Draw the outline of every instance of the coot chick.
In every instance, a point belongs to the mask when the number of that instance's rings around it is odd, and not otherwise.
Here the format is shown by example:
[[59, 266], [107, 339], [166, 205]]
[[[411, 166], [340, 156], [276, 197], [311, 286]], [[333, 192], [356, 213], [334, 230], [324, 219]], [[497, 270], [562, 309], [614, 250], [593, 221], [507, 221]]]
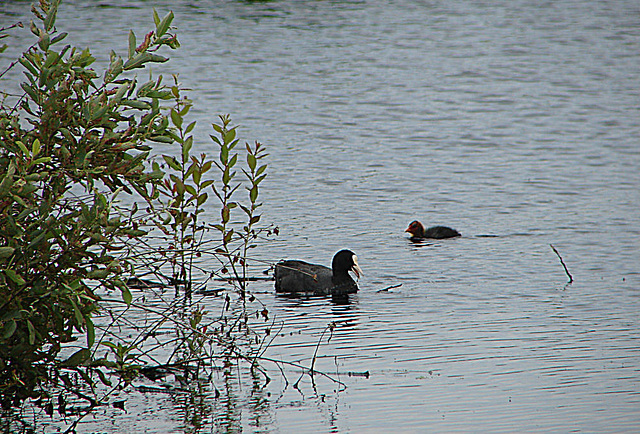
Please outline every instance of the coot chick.
[[436, 226], [425, 229], [421, 222], [417, 221], [413, 221], [405, 231], [411, 234], [411, 241], [418, 241], [426, 238], [437, 239], [443, 239], [457, 237], [462, 235], [457, 230], [443, 226]]
[[358, 288], [356, 283], [349, 274], [350, 270], [359, 278], [363, 273], [358, 264], [356, 255], [351, 250], [341, 250], [334, 255], [332, 262], [332, 268], [296, 260], [282, 260], [275, 265], [275, 288], [277, 293], [284, 293], [306, 295], [326, 295], [339, 296], [357, 292]]

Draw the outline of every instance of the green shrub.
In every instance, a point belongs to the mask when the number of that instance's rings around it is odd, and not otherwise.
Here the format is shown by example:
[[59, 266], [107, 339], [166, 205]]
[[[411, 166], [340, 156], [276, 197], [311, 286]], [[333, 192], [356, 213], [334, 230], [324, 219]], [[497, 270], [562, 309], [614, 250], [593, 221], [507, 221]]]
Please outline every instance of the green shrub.
[[[92, 386], [98, 381], [111, 388], [110, 373], [119, 375], [118, 387], [125, 387], [140, 371], [143, 353], [140, 348], [149, 329], [128, 341], [109, 332], [109, 325], [93, 324], [97, 311], [112, 308], [99, 297], [100, 291], [120, 293], [122, 305], [129, 306], [135, 301], [126, 279], [146, 266], [161, 278], [166, 268], [172, 269], [169, 282], [191, 294], [193, 258], [202, 254], [203, 232], [219, 233], [220, 242], [208, 251], [219, 265], [216, 276], [227, 276], [245, 301], [246, 256], [259, 232], [253, 227], [259, 220], [258, 185], [264, 179], [266, 166], [258, 163], [265, 155], [262, 145], [246, 146], [245, 180], [236, 180], [236, 130], [223, 115], [211, 138], [221, 147], [218, 162], [191, 155], [193, 123], [184, 122], [192, 103], [182, 97], [177, 79], [172, 86], [162, 85], [162, 77], [142, 83], [129, 71], [142, 70], [149, 64], [168, 61], [158, 51], [180, 47], [176, 36], [171, 33], [172, 12], [160, 19], [154, 10], [155, 28], [139, 43], [130, 31], [127, 57], [123, 58], [112, 52], [107, 70], [100, 76], [90, 67], [94, 61], [90, 51], [64, 45], [65, 35], [54, 28], [60, 0], [41, 1], [30, 28], [38, 41], [18, 59], [26, 77], [20, 98], [9, 106], [5, 97], [0, 108], [0, 403], [4, 409], [19, 406], [29, 398], [52, 414], [55, 406], [64, 415], [68, 393], [89, 403], [89, 409], [100, 404]], [[205, 313], [196, 305], [181, 318], [182, 339], [173, 354], [182, 354], [182, 361], [200, 353], [207, 339], [232, 349], [227, 355], [239, 356], [232, 335], [221, 330], [206, 334], [207, 326], [198, 328]], [[220, 200], [220, 222], [207, 226], [199, 217], [209, 196], [208, 189]], [[150, 141], [178, 146], [178, 157], [166, 154], [159, 163], [150, 156]], [[146, 242], [147, 232], [155, 228], [167, 237], [170, 247], [153, 247]], [[134, 200], [128, 209], [116, 204], [117, 195], [132, 195], [147, 204], [142, 217]], [[241, 211], [247, 221], [236, 230], [230, 222], [230, 212]], [[245, 202], [235, 199], [236, 191], [245, 184], [248, 196]], [[212, 168], [218, 168], [220, 180], [205, 178]], [[111, 355], [96, 356], [98, 343]], [[151, 330], [168, 317], [160, 315]]]

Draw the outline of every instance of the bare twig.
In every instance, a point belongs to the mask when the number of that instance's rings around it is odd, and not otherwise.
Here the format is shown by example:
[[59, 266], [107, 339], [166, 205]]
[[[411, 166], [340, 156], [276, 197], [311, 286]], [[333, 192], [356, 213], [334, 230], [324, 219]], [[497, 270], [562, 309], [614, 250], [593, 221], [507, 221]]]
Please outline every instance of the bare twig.
[[[18, 22], [14, 24], [6, 27], [1, 27], [0, 29], [0, 33], [7, 31], [13, 28], [18, 27], [22, 28], [24, 27], [22, 22]], [[0, 78], [18, 63], [18, 60], [17, 60], [13, 62], [1, 73], [0, 74]], [[35, 44], [31, 46], [33, 47]]]
[[565, 272], [569, 278], [569, 282], [567, 283], [571, 283], [573, 282], [573, 278], [563, 260], [563, 259], [555, 247], [551, 244], [549, 245], [558, 257], [565, 271]]
[[246, 277], [238, 277], [240, 278], [233, 277], [229, 277], [213, 278], [212, 280], [216, 281], [233, 282], [231, 281], [240, 282], [264, 281], [271, 281], [276, 279], [274, 277], [266, 276], [248, 276]]
[[314, 368], [317, 357], [318, 350], [323, 339], [328, 329], [330, 333], [328, 340], [329, 342], [333, 335], [333, 331], [336, 326], [336, 322], [331, 322], [326, 326], [317, 342], [311, 362], [311, 367], [307, 370], [303, 370], [298, 380], [294, 383], [293, 387], [299, 390], [297, 386], [306, 373], [309, 375], [315, 388], [314, 378], [314, 374], [317, 372], [322, 375], [341, 385], [345, 385], [340, 381], [335, 379], [324, 373], [316, 371]]
[[384, 292], [386, 292], [390, 290], [391, 289], [397, 288], [403, 285], [402, 284], [402, 283], [394, 285], [393, 285], [382, 289], [377, 291], [377, 293]]
[[313, 377], [315, 362], [317, 357], [317, 353], [322, 340], [324, 336], [328, 329], [330, 332], [330, 338], [329, 336], [328, 341], [330, 340], [333, 334], [333, 331], [336, 325], [333, 321], [327, 325], [323, 331], [319, 339], [314, 352], [309, 372]]
[[359, 372], [354, 372], [350, 371], [346, 374], [350, 377], [361, 377], [368, 378], [370, 377], [370, 373], [369, 371]]

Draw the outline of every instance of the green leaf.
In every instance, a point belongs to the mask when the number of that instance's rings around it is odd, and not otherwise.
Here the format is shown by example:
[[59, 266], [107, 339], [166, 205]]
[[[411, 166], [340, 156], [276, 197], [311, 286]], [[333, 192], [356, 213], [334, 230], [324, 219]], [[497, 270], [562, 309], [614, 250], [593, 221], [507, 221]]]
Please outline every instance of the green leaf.
[[146, 110], [151, 109], [151, 105], [148, 102], [136, 100], [124, 99], [126, 100], [122, 100], [122, 105], [124, 105], [133, 108], [142, 110]]
[[148, 231], [143, 230], [139, 229], [126, 229], [124, 232], [131, 237], [135, 238], [139, 238], [148, 234]]
[[168, 90], [150, 90], [146, 95], [147, 97], [152, 98], [156, 98], [164, 100], [167, 100], [172, 98], [172, 93]]
[[190, 136], [185, 140], [182, 151], [183, 155], [183, 160], [186, 161], [189, 159], [190, 151], [192, 149], [193, 141], [193, 136]]
[[222, 146], [220, 152], [220, 162], [224, 165], [226, 165], [228, 161], [228, 158], [229, 150], [227, 146]]
[[106, 346], [110, 348], [116, 352], [118, 348], [119, 347], [115, 344], [109, 341], [105, 341], [107, 342], [102, 342], [102, 345]]
[[88, 315], [86, 316], [85, 317], [85, 322], [87, 330], [87, 341], [88, 349], [92, 347], [95, 341], [95, 330], [94, 325], [89, 315]]
[[33, 325], [30, 320], [27, 319], [26, 321], [29, 334], [29, 339], [28, 337], [29, 343], [30, 345], [34, 345], [35, 341], [35, 333], [36, 335], [35, 329]]
[[202, 193], [198, 198], [198, 203], [197, 201], [198, 206], [200, 206], [206, 202], [208, 198], [208, 194], [205, 192], [206, 193]]
[[212, 166], [212, 161], [206, 161], [202, 166], [202, 172], [203, 174], [210, 170]]
[[186, 101], [185, 100], [185, 104], [179, 113], [182, 117], [185, 117], [188, 113], [190, 110], [192, 106], [190, 102]]
[[41, 149], [41, 144], [39, 140], [39, 139], [36, 138], [33, 142], [32, 145], [32, 149], [31, 153], [33, 157], [37, 156], [39, 153]]
[[266, 170], [267, 166], [266, 164], [261, 166], [260, 166], [256, 172], [256, 176], [258, 176], [260, 175]]
[[108, 107], [104, 106], [91, 113], [90, 118], [91, 121], [99, 119], [105, 115], [108, 109]]
[[170, 112], [171, 119], [173, 123], [177, 128], [181, 128], [183, 120], [183, 119], [179, 114], [173, 107]]
[[187, 170], [183, 176], [182, 179], [188, 179], [192, 174], [194, 170], [198, 167], [197, 164], [197, 160], [194, 158], [196, 157], [191, 157], [192, 161], [193, 161], [191, 165], [190, 164]]
[[125, 83], [120, 86], [119, 86], [117, 91], [115, 95], [112, 97], [112, 101], [116, 103], [118, 103], [121, 101], [129, 87], [128, 83]]
[[167, 135], [158, 135], [148, 138], [152, 141], [160, 143], [172, 144], [175, 140], [171, 137]]
[[193, 171], [192, 176], [193, 180], [196, 185], [199, 185], [201, 180], [201, 174], [202, 176], [200, 169], [197, 167], [195, 167]]
[[229, 162], [229, 167], [232, 168], [236, 164], [238, 156], [238, 154], [234, 154], [230, 161]]
[[255, 179], [254, 184], [254, 185], [258, 186], [257, 185], [265, 179], [267, 175], [265, 175], [267, 174], [263, 175]]
[[49, 48], [50, 44], [50, 37], [48, 33], [43, 33], [40, 38], [38, 42], [38, 44], [42, 51], [46, 52]]
[[247, 154], [247, 163], [252, 172], [253, 170], [254, 172], [256, 165], [257, 161], [254, 155], [250, 154]]
[[44, 163], [47, 163], [51, 161], [52, 159], [52, 157], [42, 157], [32, 161], [29, 165], [29, 167]]
[[109, 381], [102, 370], [98, 369], [95, 371], [97, 372], [100, 379], [103, 384], [110, 387], [112, 385], [111, 381]]
[[58, 62], [59, 58], [60, 58], [59, 54], [53, 51], [49, 51], [46, 58], [44, 65], [44, 68], [49, 68]]
[[31, 98], [33, 101], [39, 104], [40, 100], [39, 94], [37, 90], [33, 87], [23, 82], [20, 86]]
[[15, 283], [21, 286], [25, 284], [25, 281], [20, 274], [18, 274], [15, 270], [9, 269], [5, 269], [4, 271], [6, 275], [10, 279]]
[[84, 323], [84, 319], [80, 310], [77, 305], [76, 301], [72, 298], [68, 298], [73, 307], [76, 323], [78, 326]]
[[52, 45], [65, 39], [68, 34], [69, 33], [63, 32], [51, 39], [51, 40], [50, 44]]
[[132, 301], [132, 295], [128, 287], [123, 287], [122, 289], [121, 287], [122, 294], [122, 298], [125, 303], [129, 306], [131, 305]]
[[135, 54], [136, 44], [136, 37], [133, 31], [131, 30], [130, 29], [128, 41], [129, 42], [128, 51], [128, 59], [132, 59]]
[[95, 269], [87, 273], [87, 278], [90, 279], [95, 279], [97, 280], [106, 278], [110, 272], [106, 269]]
[[6, 174], [0, 183], [0, 198], [1, 198], [7, 195], [13, 185], [14, 181], [13, 177], [16, 170], [16, 165], [13, 159], [10, 161]]
[[240, 204], [239, 206], [249, 217], [252, 213], [251, 209], [248, 208]]
[[16, 143], [22, 152], [25, 157], [29, 157], [30, 155], [30, 153], [28, 149], [24, 144], [23, 142], [19, 141], [16, 142]]
[[53, 3], [50, 7], [49, 11], [43, 23], [44, 25], [45, 30], [48, 32], [52, 29], [55, 24], [57, 11], [57, 7], [58, 7], [56, 3]]
[[233, 237], [234, 231], [233, 229], [230, 229], [229, 232], [226, 233], [224, 237], [224, 242], [225, 244], [230, 243]]
[[231, 143], [234, 139], [236, 135], [236, 133], [235, 129], [232, 129], [224, 133], [223, 138], [225, 143]]
[[173, 12], [169, 12], [163, 19], [160, 23], [156, 25], [156, 36], [159, 37], [163, 36], [167, 31], [169, 29], [170, 25], [173, 20], [174, 17]]
[[34, 76], [38, 76], [40, 74], [39, 73], [35, 66], [29, 61], [25, 58], [23, 57], [19, 59], [20, 64], [22, 65], [31, 72]]
[[193, 186], [188, 184], [183, 184], [186, 191], [193, 196], [196, 196], [197, 194], [197, 192]]
[[15, 250], [13, 247], [5, 246], [1, 247], [0, 248], [0, 259], [5, 259], [11, 256]]
[[173, 156], [164, 155], [162, 156], [165, 162], [173, 169], [177, 171], [181, 171], [181, 168], [177, 161]]
[[162, 63], [170, 60], [166, 57], [165, 57], [144, 51], [135, 55], [126, 62], [123, 67], [124, 70], [129, 70], [143, 67], [144, 64], [150, 62], [158, 63]]
[[160, 20], [159, 16], [158, 14], [154, 7], [153, 9], [153, 16], [154, 22], [157, 28], [158, 24], [159, 26]]
[[112, 81], [122, 73], [123, 69], [123, 62], [122, 58], [118, 56], [119, 57], [114, 57], [111, 61], [109, 68], [105, 73], [105, 82], [107, 83]]
[[7, 321], [4, 325], [0, 331], [0, 339], [5, 340], [10, 338], [14, 333], [17, 328], [17, 324], [16, 324], [15, 320], [11, 319], [12, 320]]
[[90, 350], [86, 348], [82, 348], [73, 354], [67, 359], [61, 363], [61, 366], [66, 367], [76, 367], [82, 365], [91, 358], [91, 354]]
[[221, 215], [222, 221], [223, 223], [227, 223], [229, 221], [230, 211], [228, 207], [226, 206], [224, 206], [221, 211]]

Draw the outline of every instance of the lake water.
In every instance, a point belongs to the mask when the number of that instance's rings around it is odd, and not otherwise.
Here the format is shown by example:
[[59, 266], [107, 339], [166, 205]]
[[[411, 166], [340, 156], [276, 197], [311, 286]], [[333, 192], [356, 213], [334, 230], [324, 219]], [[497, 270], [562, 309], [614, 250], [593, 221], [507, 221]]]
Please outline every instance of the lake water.
[[[253, 252], [258, 259], [297, 258], [328, 265], [337, 249], [355, 250], [365, 273], [359, 292], [348, 305], [335, 305], [328, 299], [293, 300], [274, 296], [271, 282], [258, 282], [250, 286], [283, 327], [267, 355], [308, 365], [327, 323], [338, 321], [331, 340], [319, 346], [316, 367], [341, 379], [346, 389], [319, 377], [317, 385], [285, 386], [276, 368], [270, 374], [274, 381], [260, 395], [238, 405], [231, 426], [214, 422], [224, 411], [211, 397], [201, 433], [225, 429], [266, 432], [640, 432], [640, 4], [636, 1], [481, 2], [451, 1], [132, 1], [63, 1], [57, 27], [104, 62], [111, 48], [125, 54], [129, 28], [141, 36], [152, 26], [151, 5], [162, 15], [173, 9], [181, 46], [165, 69], [179, 74], [194, 101], [200, 150], [212, 153], [209, 124], [221, 113], [231, 113], [243, 140], [267, 144], [269, 175], [263, 186], [263, 221], [279, 225], [280, 235]], [[179, 400], [164, 394], [131, 393], [125, 413], [111, 408], [81, 424], [81, 432], [197, 432]], [[413, 219], [456, 227], [463, 237], [414, 245], [403, 231]], [[28, 19], [30, 1], [0, 3], [1, 25]], [[571, 285], [550, 243], [558, 249], [575, 281]], [[12, 70], [1, 85], [19, 78]], [[14, 46], [1, 56], [6, 64]], [[214, 308], [219, 299], [203, 300]]]

